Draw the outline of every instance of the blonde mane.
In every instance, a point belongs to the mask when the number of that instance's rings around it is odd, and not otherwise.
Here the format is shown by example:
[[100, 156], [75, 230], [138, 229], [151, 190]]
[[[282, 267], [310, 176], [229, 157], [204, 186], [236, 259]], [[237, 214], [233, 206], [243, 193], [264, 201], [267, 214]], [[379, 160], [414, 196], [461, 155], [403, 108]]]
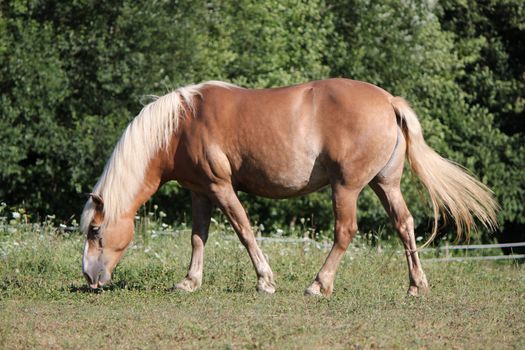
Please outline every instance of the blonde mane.
[[[93, 193], [101, 196], [104, 202], [104, 225], [113, 222], [129, 208], [144, 179], [145, 172], [151, 159], [157, 151], [168, 146], [172, 136], [178, 127], [180, 119], [186, 115], [185, 106], [193, 113], [195, 108], [194, 101], [194, 96], [201, 96], [201, 90], [206, 84], [228, 88], [235, 87], [234, 85], [218, 81], [210, 81], [201, 84], [182, 87], [161, 97], [156, 97], [154, 101], [145, 106], [137, 116], [130, 122], [113, 151], [111, 156], [105, 166], [102, 174], [94, 188]], [[81, 229], [86, 234], [95, 214], [95, 205], [90, 198], [84, 208], [81, 219]]]

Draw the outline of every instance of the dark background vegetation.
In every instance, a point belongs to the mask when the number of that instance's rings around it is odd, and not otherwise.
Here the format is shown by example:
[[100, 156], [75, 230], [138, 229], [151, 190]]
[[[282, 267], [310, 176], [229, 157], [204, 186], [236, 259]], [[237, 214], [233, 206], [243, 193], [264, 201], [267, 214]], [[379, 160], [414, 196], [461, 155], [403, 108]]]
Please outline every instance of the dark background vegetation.
[[[146, 94], [160, 95], [180, 86], [212, 79], [224, 80], [248, 87], [271, 87], [330, 77], [346, 77], [370, 82], [409, 99], [421, 119], [428, 143], [440, 153], [464, 165], [494, 190], [502, 208], [498, 219], [511, 236], [523, 231], [525, 219], [523, 168], [524, 163], [525, 7], [523, 0], [445, 0], [439, 1], [337, 0], [242, 0], [234, 2], [214, 0], [144, 1], [44, 0], [0, 1], [0, 199], [13, 209], [25, 208], [35, 221], [54, 213], [58, 221], [68, 223], [78, 218], [85, 200], [84, 193], [91, 190], [124, 127], [141, 109]], [[304, 198], [276, 201], [242, 196], [253, 221], [265, 225], [265, 233], [292, 224], [323, 230], [331, 227], [332, 218], [329, 192], [325, 190]], [[153, 199], [174, 223], [181, 222], [189, 210], [189, 194], [175, 184], [168, 184]], [[386, 215], [373, 194], [367, 189], [359, 200], [361, 232], [388, 226]], [[431, 212], [416, 182], [405, 176], [403, 189], [420, 230], [426, 230]], [[492, 237], [482, 231], [476, 238], [486, 240]]]

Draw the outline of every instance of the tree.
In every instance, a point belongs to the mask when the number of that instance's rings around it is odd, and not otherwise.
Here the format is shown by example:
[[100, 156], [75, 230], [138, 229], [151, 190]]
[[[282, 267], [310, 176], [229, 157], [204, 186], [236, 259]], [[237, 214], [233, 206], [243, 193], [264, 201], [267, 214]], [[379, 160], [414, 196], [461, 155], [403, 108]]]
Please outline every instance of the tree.
[[525, 3], [519, 0], [491, 1], [466, 1], [448, 0], [440, 2], [440, 21], [444, 29], [453, 33], [454, 43], [459, 56], [465, 63], [465, 73], [455, 79], [466, 94], [467, 101], [473, 105], [484, 106], [494, 117], [494, 123], [503, 134], [497, 136], [501, 138], [497, 146], [497, 157], [491, 157], [485, 160], [490, 171], [489, 176], [494, 181], [494, 188], [501, 202], [504, 240], [523, 240], [525, 224], [525, 183], [523, 179], [523, 170], [525, 162], [525, 31]]
[[[85, 200], [83, 193], [91, 190], [126, 123], [138, 113], [150, 94], [161, 95], [177, 87], [211, 79], [225, 80], [248, 87], [281, 86], [316, 79], [339, 76], [368, 81], [411, 101], [422, 122], [428, 143], [440, 153], [464, 165], [494, 189], [502, 205], [501, 221], [508, 225], [525, 223], [522, 171], [525, 157], [522, 120], [524, 106], [523, 61], [523, 4], [518, 0], [476, 2], [453, 0], [442, 1], [346, 0], [278, 0], [226, 2], [217, 0], [140, 1], [118, 0], [106, 2], [79, 0], [75, 2], [12, 0], [0, 3], [0, 138], [0, 198], [12, 205], [25, 207], [33, 213], [56, 214], [63, 220], [79, 213]], [[329, 191], [325, 190], [307, 197], [276, 202], [242, 195], [253, 220], [273, 228], [299, 222], [326, 230], [333, 225]], [[364, 231], [390, 225], [376, 196], [366, 189], [359, 202], [359, 224]], [[174, 220], [189, 209], [189, 194], [174, 184], [167, 184], [153, 200]], [[405, 175], [402, 186], [421, 233], [428, 227], [430, 209], [418, 186]]]

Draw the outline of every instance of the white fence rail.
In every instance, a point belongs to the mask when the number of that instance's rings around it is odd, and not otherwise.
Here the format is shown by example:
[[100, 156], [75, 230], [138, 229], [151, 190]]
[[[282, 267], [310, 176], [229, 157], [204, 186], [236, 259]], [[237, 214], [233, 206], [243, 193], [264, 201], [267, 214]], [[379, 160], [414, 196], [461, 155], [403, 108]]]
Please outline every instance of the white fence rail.
[[512, 254], [510, 255], [506, 255], [484, 256], [474, 256], [458, 257], [454, 257], [436, 258], [422, 259], [426, 262], [457, 262], [469, 260], [495, 260], [518, 259], [525, 259], [525, 254]]
[[[496, 255], [484, 256], [449, 256], [449, 251], [467, 250], [496, 249], [506, 248], [525, 247], [525, 242], [516, 242], [514, 243], [488, 244], [470, 245], [446, 245], [434, 248], [426, 248], [419, 250], [419, 253], [423, 255], [427, 253], [443, 251], [445, 255], [444, 257], [436, 258], [421, 258], [426, 262], [456, 262], [469, 260], [473, 261], [478, 260], [496, 260], [519, 259], [525, 259], [525, 254]], [[261, 237], [257, 237], [257, 241], [267, 243], [294, 244], [314, 244], [320, 247], [328, 249], [330, 248], [332, 244], [328, 242], [320, 242], [307, 238], [293, 238]]]
[[453, 250], [477, 250], [486, 249], [523, 247], [525, 246], [525, 242], [516, 242], [514, 243], [488, 244], [474, 245], [447, 245], [434, 248], [421, 249], [421, 253], [441, 251], [445, 251], [445, 257], [439, 258], [428, 258], [423, 260], [427, 262], [454, 262], [470, 260], [472, 261], [477, 260], [496, 260], [519, 259], [525, 259], [525, 254], [494, 255], [486, 256], [454, 256], [452, 257], [448, 254]]
[[427, 248], [419, 250], [421, 252], [440, 250], [462, 250], [479, 249], [502, 248], [518, 247], [525, 246], [525, 242], [517, 242], [515, 243], [509, 243], [493, 244], [471, 245], [448, 245], [442, 246], [435, 248]]

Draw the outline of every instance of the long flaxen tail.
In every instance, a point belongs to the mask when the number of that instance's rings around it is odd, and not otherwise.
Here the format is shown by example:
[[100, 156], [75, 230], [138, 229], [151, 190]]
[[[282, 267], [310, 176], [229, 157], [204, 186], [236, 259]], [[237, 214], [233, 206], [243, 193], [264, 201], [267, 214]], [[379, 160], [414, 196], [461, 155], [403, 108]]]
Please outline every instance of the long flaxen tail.
[[438, 222], [441, 215], [445, 220], [448, 214], [454, 219], [458, 238], [462, 237], [464, 233], [468, 239], [471, 230], [476, 228], [475, 216], [488, 229], [493, 230], [497, 228], [497, 222], [496, 213], [499, 207], [490, 189], [465, 171], [465, 169], [442, 157], [426, 144], [423, 135], [421, 126], [415, 113], [404, 99], [399, 97], [394, 97], [391, 102], [396, 112], [407, 143], [407, 159], [412, 170], [428, 190], [433, 207], [434, 221], [432, 232], [424, 246], [428, 245], [436, 236], [438, 229]]

